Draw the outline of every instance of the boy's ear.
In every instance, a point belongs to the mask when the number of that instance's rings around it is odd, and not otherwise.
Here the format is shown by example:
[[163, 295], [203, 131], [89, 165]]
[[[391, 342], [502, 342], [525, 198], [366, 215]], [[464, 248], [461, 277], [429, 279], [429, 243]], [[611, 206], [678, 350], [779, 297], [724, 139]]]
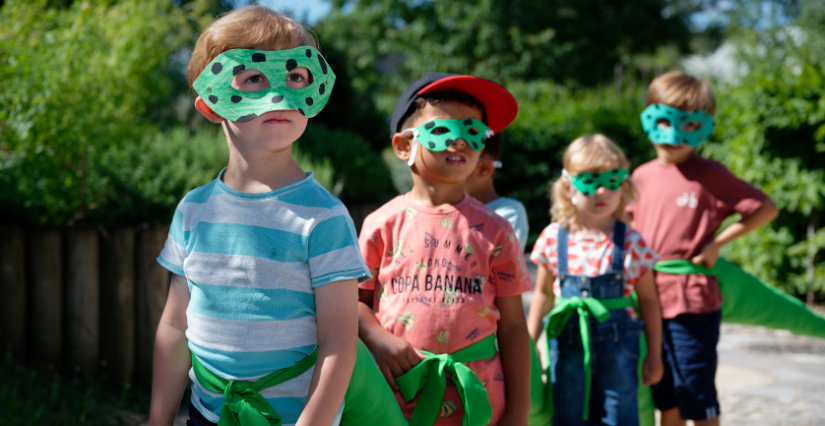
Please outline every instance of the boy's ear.
[[412, 149], [413, 138], [405, 136], [401, 133], [395, 133], [392, 139], [392, 143], [393, 149], [397, 157], [401, 160], [406, 162], [409, 161]]
[[482, 155], [480, 159], [476, 168], [477, 170], [477, 177], [481, 179], [485, 179], [493, 175], [495, 171], [495, 168], [493, 164], [493, 160], [486, 156]]
[[206, 103], [199, 95], [195, 101], [195, 107], [205, 118], [214, 123], [219, 124], [223, 122], [224, 118], [215, 113]]

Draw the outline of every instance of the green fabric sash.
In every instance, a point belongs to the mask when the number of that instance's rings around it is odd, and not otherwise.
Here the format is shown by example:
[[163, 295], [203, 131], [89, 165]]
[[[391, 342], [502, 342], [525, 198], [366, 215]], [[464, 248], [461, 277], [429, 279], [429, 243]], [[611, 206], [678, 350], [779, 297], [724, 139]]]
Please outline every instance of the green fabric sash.
[[[531, 375], [530, 392], [531, 406], [528, 418], [528, 426], [550, 426], [554, 412], [552, 386], [546, 386], [542, 379], [542, 371], [541, 362], [536, 351], [536, 345], [531, 336], [530, 340], [531, 358]], [[550, 374], [548, 365], [548, 380], [550, 380]]]
[[392, 390], [378, 367], [369, 351], [359, 338], [356, 361], [348, 388], [344, 398], [345, 402], [340, 425], [345, 426], [363, 426], [367, 425], [384, 426], [408, 426], [400, 407]]
[[446, 389], [446, 373], [450, 373], [451, 379], [455, 385], [464, 408], [463, 426], [487, 426], [492, 419], [492, 409], [486, 389], [474, 372], [464, 364], [474, 361], [493, 358], [497, 352], [495, 335], [490, 335], [485, 338], [452, 354], [436, 354], [421, 350], [428, 358], [423, 360], [404, 375], [395, 379], [401, 393], [406, 401], [410, 401], [421, 392], [408, 424], [415, 426], [430, 426], [434, 424], [438, 416]]
[[825, 318], [808, 309], [801, 301], [761, 281], [723, 258], [719, 258], [715, 265], [709, 269], [701, 265], [696, 265], [687, 260], [680, 259], [657, 262], [653, 270], [673, 274], [696, 274], [713, 275], [717, 277], [720, 290], [724, 298], [721, 308], [723, 322], [747, 325], [755, 325], [775, 329], [787, 330], [797, 334], [821, 338], [825, 339]]
[[259, 391], [290, 380], [302, 374], [315, 365], [318, 351], [317, 346], [314, 352], [300, 361], [294, 366], [276, 371], [254, 382], [229, 380], [219, 377], [202, 365], [196, 356], [192, 353], [192, 362], [193, 370], [198, 381], [205, 389], [211, 392], [224, 394], [225, 402], [221, 409], [219, 426], [280, 426], [282, 423], [280, 418], [273, 408]]
[[600, 324], [610, 318], [609, 309], [621, 309], [633, 306], [633, 299], [629, 297], [602, 299], [573, 297], [571, 298], [559, 298], [558, 302], [551, 312], [546, 326], [547, 340], [558, 337], [575, 310], [579, 315], [579, 321], [584, 357], [584, 371], [585, 375], [583, 419], [588, 421], [589, 415], [589, 402], [591, 382], [591, 365], [590, 332], [588, 318], [588, 312], [593, 314]]

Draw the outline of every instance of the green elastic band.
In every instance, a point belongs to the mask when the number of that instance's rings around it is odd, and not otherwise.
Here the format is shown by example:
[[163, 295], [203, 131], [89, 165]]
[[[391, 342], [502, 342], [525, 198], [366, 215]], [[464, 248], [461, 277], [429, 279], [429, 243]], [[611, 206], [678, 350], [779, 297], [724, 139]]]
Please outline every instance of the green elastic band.
[[[584, 363], [585, 383], [584, 396], [583, 419], [588, 421], [589, 413], [589, 405], [591, 382], [591, 365], [590, 332], [588, 320], [588, 312], [593, 314], [600, 324], [610, 318], [609, 310], [623, 309], [634, 306], [633, 297], [627, 297], [603, 299], [573, 297], [571, 298], [559, 298], [557, 304], [551, 312], [545, 329], [548, 341], [560, 335], [564, 327], [574, 312], [579, 313], [579, 323], [584, 355]], [[549, 379], [548, 386], [552, 386]]]
[[254, 382], [229, 380], [219, 377], [202, 365], [196, 356], [192, 353], [192, 364], [194, 373], [200, 385], [210, 392], [224, 394], [225, 402], [221, 408], [219, 426], [280, 426], [283, 422], [270, 404], [258, 391], [272, 387], [301, 375], [315, 365], [318, 351], [317, 346], [314, 352], [300, 361], [294, 366], [276, 371]]
[[428, 358], [422, 361], [405, 374], [395, 379], [400, 391], [406, 401], [410, 401], [420, 392], [419, 396], [409, 422], [410, 426], [432, 426], [437, 419], [446, 389], [447, 372], [455, 385], [464, 408], [463, 426], [484, 426], [489, 424], [492, 417], [492, 409], [486, 389], [474, 372], [464, 364], [474, 361], [492, 359], [496, 353], [495, 335], [490, 335], [476, 343], [451, 354], [436, 354], [421, 350]]

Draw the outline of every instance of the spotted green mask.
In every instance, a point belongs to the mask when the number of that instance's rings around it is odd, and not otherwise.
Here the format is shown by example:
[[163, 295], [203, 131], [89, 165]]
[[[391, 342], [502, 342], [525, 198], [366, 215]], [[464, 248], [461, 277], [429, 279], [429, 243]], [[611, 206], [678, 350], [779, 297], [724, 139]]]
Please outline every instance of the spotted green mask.
[[[192, 85], [198, 94], [215, 113], [231, 121], [247, 122], [266, 112], [278, 110], [296, 110], [304, 116], [313, 117], [319, 113], [327, 103], [335, 81], [335, 75], [322, 56], [316, 49], [308, 46], [302, 46], [293, 49], [274, 51], [235, 49], [224, 52], [216, 57], [204, 70]], [[261, 72], [271, 84], [269, 88], [255, 92], [247, 92], [236, 89], [230, 86], [234, 76], [245, 69], [253, 69]], [[306, 87], [297, 89], [286, 87], [286, 78], [290, 71], [298, 67], [305, 67], [310, 71], [313, 82]]]
[[588, 172], [580, 173], [574, 176], [570, 176], [565, 169], [564, 174], [569, 177], [576, 190], [587, 196], [594, 194], [600, 186], [602, 186], [614, 192], [618, 190], [629, 174], [628, 170], [619, 168], [615, 168], [601, 173]]
[[[684, 144], [695, 147], [707, 139], [714, 130], [715, 124], [712, 116], [703, 110], [689, 112], [681, 110], [662, 104], [650, 104], [641, 114], [641, 120], [643, 129], [652, 143], [677, 145]], [[681, 130], [684, 124], [693, 121], [700, 123], [699, 129], [692, 131]], [[659, 128], [657, 121], [661, 119], [666, 120], [670, 123], [671, 128]]]
[[446, 150], [456, 139], [462, 139], [476, 152], [480, 151], [484, 146], [486, 141], [494, 134], [492, 130], [482, 122], [476, 119], [435, 119], [425, 123], [413, 130], [413, 134], [420, 144], [429, 150], [438, 152]]

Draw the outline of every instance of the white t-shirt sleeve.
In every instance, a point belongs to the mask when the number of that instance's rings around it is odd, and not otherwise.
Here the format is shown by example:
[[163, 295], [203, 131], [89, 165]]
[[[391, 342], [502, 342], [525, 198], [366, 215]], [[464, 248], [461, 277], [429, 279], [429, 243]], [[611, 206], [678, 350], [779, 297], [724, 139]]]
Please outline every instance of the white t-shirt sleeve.
[[524, 252], [529, 232], [529, 225], [526, 210], [522, 203], [514, 199], [505, 197], [501, 197], [487, 205], [487, 206], [494, 210], [498, 215], [508, 220], [513, 228], [520, 245], [522, 252]]

